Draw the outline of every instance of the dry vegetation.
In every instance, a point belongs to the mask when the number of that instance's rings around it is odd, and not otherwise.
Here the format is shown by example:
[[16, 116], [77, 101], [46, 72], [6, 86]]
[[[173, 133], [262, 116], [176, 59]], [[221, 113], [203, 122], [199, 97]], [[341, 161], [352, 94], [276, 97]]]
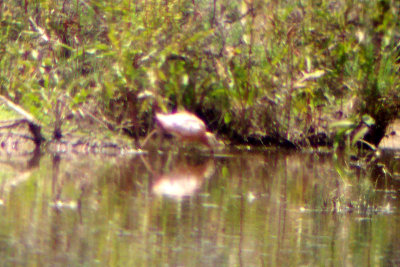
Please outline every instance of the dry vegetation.
[[137, 1], [126, 0], [116, 1], [0, 1], [0, 94], [32, 113], [57, 139], [74, 130], [91, 132], [95, 129], [109, 129], [118, 133], [127, 133], [137, 139], [149, 132], [153, 126], [153, 115], [156, 110], [169, 111], [184, 109], [194, 112], [205, 120], [210, 130], [232, 143], [298, 145], [340, 144], [349, 137], [356, 140], [364, 138], [367, 143], [377, 145], [387, 125], [398, 114], [399, 66], [399, 3], [393, 0], [371, 1], [260, 1], [228, 1], [224, 0], [202, 1], [167, 0]]

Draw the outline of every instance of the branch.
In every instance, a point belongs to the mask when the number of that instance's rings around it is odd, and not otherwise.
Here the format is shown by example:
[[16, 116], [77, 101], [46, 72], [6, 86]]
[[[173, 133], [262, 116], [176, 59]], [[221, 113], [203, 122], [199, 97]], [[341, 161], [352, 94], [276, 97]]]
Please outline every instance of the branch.
[[4, 103], [11, 109], [23, 117], [23, 119], [19, 120], [17, 120], [13, 123], [9, 125], [6, 125], [0, 128], [10, 128], [14, 126], [18, 126], [20, 124], [25, 122], [29, 124], [29, 129], [33, 136], [33, 140], [37, 146], [40, 146], [41, 142], [45, 140], [45, 139], [41, 134], [41, 127], [42, 127], [39, 121], [34, 118], [34, 116], [29, 113], [22, 108], [11, 101], [5, 97], [0, 95], [0, 100]]

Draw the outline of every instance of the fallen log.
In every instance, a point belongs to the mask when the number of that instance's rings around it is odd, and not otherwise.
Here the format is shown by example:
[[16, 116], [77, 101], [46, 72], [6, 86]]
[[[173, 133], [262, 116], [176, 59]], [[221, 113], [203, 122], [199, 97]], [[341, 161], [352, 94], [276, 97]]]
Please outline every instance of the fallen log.
[[29, 125], [29, 130], [33, 137], [31, 138], [35, 144], [36, 146], [40, 146], [43, 141], [45, 141], [45, 139], [41, 133], [41, 129], [42, 127], [39, 121], [34, 118], [34, 116], [26, 111], [21, 107], [5, 97], [0, 95], [0, 101], [1, 101], [5, 104], [11, 109], [17, 113], [22, 116], [22, 119], [10, 120], [1, 122], [4, 125], [0, 125], [0, 129], [7, 129], [14, 128], [20, 125], [25, 123]]

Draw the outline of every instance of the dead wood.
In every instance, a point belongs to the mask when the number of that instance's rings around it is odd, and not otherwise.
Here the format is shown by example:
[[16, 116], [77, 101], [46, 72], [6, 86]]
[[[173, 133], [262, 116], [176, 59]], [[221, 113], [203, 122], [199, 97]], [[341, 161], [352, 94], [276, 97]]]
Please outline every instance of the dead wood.
[[39, 121], [35, 119], [33, 115], [32, 115], [26, 111], [21, 107], [5, 97], [0, 95], [0, 101], [1, 101], [5, 104], [11, 109], [23, 117], [22, 119], [3, 121], [3, 125], [0, 125], [0, 129], [7, 129], [14, 128], [20, 125], [25, 123], [29, 125], [29, 130], [33, 137], [32, 139], [36, 145], [36, 146], [40, 146], [40, 144], [46, 139], [42, 136], [41, 131], [41, 127], [42, 127]]

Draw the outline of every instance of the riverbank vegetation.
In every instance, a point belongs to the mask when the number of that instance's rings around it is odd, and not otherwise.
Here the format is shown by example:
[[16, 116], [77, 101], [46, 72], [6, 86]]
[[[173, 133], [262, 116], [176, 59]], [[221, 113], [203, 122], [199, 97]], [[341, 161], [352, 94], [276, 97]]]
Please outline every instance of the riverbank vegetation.
[[133, 136], [136, 140], [146, 135], [154, 126], [154, 112], [185, 109], [195, 113], [205, 121], [209, 129], [232, 144], [266, 145], [271, 144], [303, 146], [351, 143], [363, 139], [363, 143], [376, 146], [384, 135], [387, 125], [397, 116], [399, 107], [400, 3], [392, 0], [368, 1], [272, 1], [251, 0], [243, 1], [128, 0], [104, 1], [91, 0], [53, 1], [21, 1], [0, 1], [0, 94], [31, 113], [48, 129], [44, 137], [59, 139], [68, 132], [76, 130], [96, 134], [105, 129]]

